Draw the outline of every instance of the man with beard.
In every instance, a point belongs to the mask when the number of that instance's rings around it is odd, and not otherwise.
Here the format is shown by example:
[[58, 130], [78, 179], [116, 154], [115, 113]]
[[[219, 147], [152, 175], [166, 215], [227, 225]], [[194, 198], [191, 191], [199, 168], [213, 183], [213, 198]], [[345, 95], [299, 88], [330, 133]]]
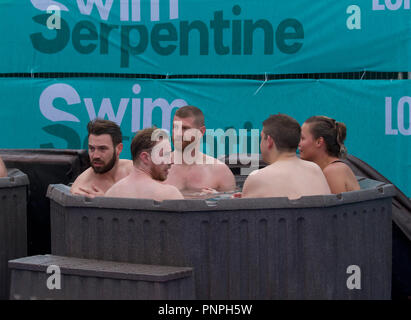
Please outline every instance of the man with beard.
[[122, 139], [122, 134], [119, 126], [115, 123], [108, 120], [96, 119], [89, 122], [87, 126], [88, 134], [88, 150], [91, 167], [78, 176], [71, 188], [71, 193], [78, 195], [84, 195], [89, 197], [102, 196], [113, 184], [127, 176], [131, 171], [133, 163], [129, 160], [123, 160], [118, 158], [123, 148]]
[[220, 192], [229, 192], [235, 190], [235, 179], [233, 174], [226, 164], [218, 160], [199, 151], [200, 141], [206, 130], [204, 116], [201, 110], [194, 106], [185, 106], [178, 109], [175, 114], [173, 121], [173, 143], [174, 147], [173, 158], [173, 165], [170, 170], [166, 183], [176, 186], [182, 192], [185, 197], [190, 197], [205, 193]]
[[131, 173], [125, 178], [115, 184], [106, 192], [105, 196], [110, 197], [142, 198], [147, 199], [153, 199], [158, 201], [176, 199], [183, 199], [182, 195], [175, 186], [160, 183], [167, 179], [168, 171], [171, 166], [171, 147], [164, 131], [153, 128], [148, 128], [138, 132], [131, 142], [131, 152], [134, 166]]

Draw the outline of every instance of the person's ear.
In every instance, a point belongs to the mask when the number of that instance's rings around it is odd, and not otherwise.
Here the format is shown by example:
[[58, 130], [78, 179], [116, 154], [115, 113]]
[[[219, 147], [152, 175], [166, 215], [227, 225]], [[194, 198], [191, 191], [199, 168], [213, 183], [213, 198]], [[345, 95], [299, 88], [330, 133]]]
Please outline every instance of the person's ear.
[[320, 138], [316, 139], [315, 144], [317, 147], [321, 147], [323, 146], [325, 142], [323, 137], [318, 137]]
[[141, 152], [139, 156], [140, 162], [145, 163], [143, 164], [148, 164], [150, 160], [150, 156], [149, 152], [145, 151], [144, 151], [142, 152]]
[[123, 143], [119, 143], [116, 147], [116, 154], [118, 158], [123, 149]]
[[269, 135], [267, 135], [266, 138], [267, 138], [268, 146], [270, 149], [274, 146], [274, 142], [273, 138]]
[[202, 135], [203, 137], [206, 131], [206, 127], [205, 126], [201, 126], [199, 129]]

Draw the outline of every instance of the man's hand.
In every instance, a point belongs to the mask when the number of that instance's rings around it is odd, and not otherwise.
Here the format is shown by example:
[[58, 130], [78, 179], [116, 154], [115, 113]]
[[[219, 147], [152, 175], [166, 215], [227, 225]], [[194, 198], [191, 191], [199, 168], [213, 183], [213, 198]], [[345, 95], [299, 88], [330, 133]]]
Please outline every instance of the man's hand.
[[81, 187], [78, 188], [78, 190], [74, 191], [73, 194], [78, 195], [83, 195], [88, 197], [93, 198], [97, 196], [104, 196], [104, 191], [98, 188], [97, 186], [93, 185], [92, 184], [91, 188]]
[[212, 194], [219, 193], [219, 192], [212, 188], [208, 187], [204, 188], [202, 188], [201, 193], [202, 194]]

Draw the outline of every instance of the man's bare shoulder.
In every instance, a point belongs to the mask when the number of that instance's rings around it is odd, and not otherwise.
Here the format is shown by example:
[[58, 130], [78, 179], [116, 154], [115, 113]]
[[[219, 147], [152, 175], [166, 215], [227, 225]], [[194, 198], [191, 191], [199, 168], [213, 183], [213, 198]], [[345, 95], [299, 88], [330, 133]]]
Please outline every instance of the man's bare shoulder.
[[169, 200], [178, 199], [184, 199], [183, 195], [181, 193], [178, 188], [173, 185], [167, 184], [158, 183], [157, 194], [159, 194], [161, 198], [166, 199], [164, 200], [171, 199]]
[[89, 168], [82, 172], [75, 180], [73, 184], [73, 185], [75, 184], [82, 183], [89, 180], [90, 178], [94, 177], [95, 173], [93, 171], [92, 167], [89, 167]]
[[133, 163], [132, 160], [124, 159], [119, 159], [119, 164], [120, 168], [125, 169], [123, 170], [131, 171], [133, 167]]
[[208, 155], [204, 154], [204, 162], [202, 163], [212, 165], [212, 168], [221, 172], [226, 172], [231, 171], [227, 165], [223, 162], [220, 160]]
[[219, 165], [224, 164], [223, 162], [209, 155], [205, 154], [203, 154], [203, 160], [202, 164], [211, 165], [216, 166], [214, 165]]
[[299, 159], [299, 162], [300, 164], [308, 169], [310, 169], [317, 172], [322, 172], [321, 168], [314, 162], [306, 160]]
[[258, 170], [254, 171], [252, 175], [253, 176], [258, 179], [266, 180], [268, 175], [270, 177], [277, 176], [281, 176], [288, 173], [284, 172], [283, 168], [276, 165], [276, 163], [274, 163]]
[[80, 174], [75, 180], [72, 185], [70, 189], [71, 194], [87, 195], [88, 193], [84, 191], [84, 188], [88, 188], [93, 185], [96, 176], [92, 168], [93, 167], [90, 167]]

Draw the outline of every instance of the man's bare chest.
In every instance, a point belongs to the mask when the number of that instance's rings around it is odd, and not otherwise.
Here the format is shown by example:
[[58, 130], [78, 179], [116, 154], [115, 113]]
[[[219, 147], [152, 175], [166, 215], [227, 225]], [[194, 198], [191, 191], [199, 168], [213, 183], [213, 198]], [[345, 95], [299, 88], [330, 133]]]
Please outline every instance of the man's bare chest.
[[196, 166], [194, 167], [181, 167], [174, 171], [172, 177], [169, 179], [181, 190], [200, 191], [204, 188], [217, 188], [216, 177], [213, 176], [212, 171], [208, 166]]

